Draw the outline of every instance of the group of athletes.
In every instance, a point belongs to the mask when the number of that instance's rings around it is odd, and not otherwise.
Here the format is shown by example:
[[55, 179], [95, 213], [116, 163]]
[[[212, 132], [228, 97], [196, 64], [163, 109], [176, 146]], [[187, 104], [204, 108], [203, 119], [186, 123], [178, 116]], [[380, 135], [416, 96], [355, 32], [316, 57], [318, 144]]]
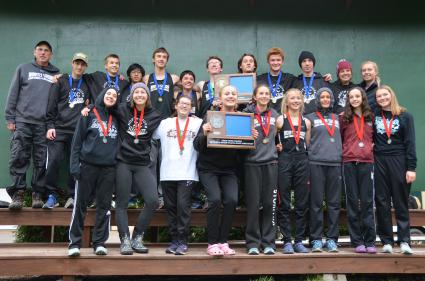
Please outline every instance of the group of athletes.
[[[382, 253], [392, 253], [394, 244], [391, 214], [391, 208], [395, 209], [398, 243], [403, 254], [411, 254], [408, 203], [411, 184], [416, 178], [416, 155], [413, 116], [400, 106], [392, 88], [381, 83], [376, 62], [366, 61], [361, 66], [362, 81], [358, 85], [352, 81], [352, 64], [345, 60], [339, 60], [336, 70], [337, 79], [334, 83], [330, 74], [322, 75], [315, 71], [316, 59], [312, 52], [302, 51], [299, 57], [300, 75], [296, 76], [282, 71], [285, 55], [281, 48], [270, 48], [267, 53], [268, 72], [257, 76], [257, 85], [248, 104], [238, 104], [238, 90], [230, 84], [215, 92], [213, 76], [222, 72], [223, 62], [217, 55], [207, 58], [206, 67], [210, 80], [196, 83], [194, 72], [186, 70], [178, 76], [165, 70], [170, 57], [165, 47], [154, 50], [152, 57], [154, 72], [148, 75], [140, 64], [131, 64], [126, 71], [128, 81], [120, 72], [119, 55], [111, 54], [105, 57], [105, 71], [86, 73], [89, 60], [85, 53], [77, 53], [72, 57], [70, 74], [63, 74], [51, 63], [52, 47], [47, 41], [39, 41], [34, 48], [34, 62], [19, 65], [12, 81], [6, 105], [5, 114], [8, 129], [13, 132], [11, 141], [10, 172], [13, 184], [6, 189], [12, 198], [9, 208], [16, 211], [22, 208], [26, 186], [26, 172], [33, 157], [32, 207], [50, 209], [58, 206], [58, 176], [62, 158], [69, 154], [70, 170], [66, 207], [74, 207], [70, 224], [68, 256], [79, 256], [86, 209], [94, 198], [96, 205], [96, 219], [92, 240], [96, 255], [107, 255], [111, 201], [114, 193], [121, 254], [148, 253], [143, 239], [155, 210], [159, 207], [159, 197], [163, 196], [172, 241], [165, 251], [170, 254], [183, 255], [187, 253], [193, 190], [200, 186], [205, 190], [207, 205], [208, 256], [234, 255], [235, 251], [228, 243], [232, 222], [241, 192], [246, 204], [246, 247], [249, 255], [275, 254], [277, 226], [283, 237], [282, 252], [286, 254], [328, 251], [338, 252], [339, 218], [342, 191], [345, 190], [349, 235], [356, 253], [376, 253], [375, 241], [378, 234], [383, 246]], [[208, 110], [241, 111], [255, 115], [252, 133], [256, 143], [256, 150], [219, 149], [207, 147], [207, 135], [213, 129], [205, 117]], [[133, 195], [142, 195], [144, 204], [131, 235], [129, 230], [127, 210], [129, 201]], [[239, 73], [257, 73], [257, 60], [252, 54], [243, 54], [236, 65]], [[326, 233], [323, 212], [325, 208], [327, 213]], [[308, 248], [303, 242], [307, 235], [309, 239]]]

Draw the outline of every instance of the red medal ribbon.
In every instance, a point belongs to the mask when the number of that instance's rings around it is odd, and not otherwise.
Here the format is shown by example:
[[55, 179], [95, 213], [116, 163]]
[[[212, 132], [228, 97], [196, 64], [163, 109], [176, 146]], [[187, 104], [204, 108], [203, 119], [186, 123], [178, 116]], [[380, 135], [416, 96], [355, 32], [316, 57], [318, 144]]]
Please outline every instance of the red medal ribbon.
[[178, 117], [176, 117], [176, 124], [177, 138], [180, 151], [183, 151], [184, 147], [184, 143], [186, 135], [189, 122], [189, 117], [187, 117], [187, 118], [183, 132], [182, 136], [180, 133], [180, 129], [179, 124]]
[[362, 113], [360, 120], [360, 129], [358, 123], [357, 118], [359, 118], [355, 113], [354, 115], [354, 125], [357, 136], [361, 142], [363, 140], [364, 132], [364, 116]]
[[260, 111], [257, 105], [257, 110], [258, 114], [255, 114], [255, 117], [260, 124], [263, 131], [265, 137], [268, 137], [270, 130], [270, 126], [271, 112], [269, 109], [266, 115], [264, 116], [266, 120], [265, 119], [266, 125], [264, 126], [263, 124]]
[[104, 137], [107, 137], [112, 124], [112, 115], [109, 115], [109, 117], [107, 126], [106, 130], [104, 126], [103, 127], [103, 122], [100, 117], [96, 108], [93, 108], [93, 111], [96, 117], [98, 122], [101, 127]]
[[297, 133], [295, 132], [295, 128], [292, 122], [290, 114], [287, 111], [286, 115], [288, 116], [287, 120], [288, 119], [290, 126], [291, 127], [295, 142], [298, 146], [300, 139], [301, 127], [301, 114], [299, 114], [298, 119], [298, 126]]
[[320, 119], [324, 125], [326, 129], [331, 137], [334, 135], [335, 129], [335, 115], [332, 113], [331, 112], [332, 118], [332, 129], [330, 129], [327, 123], [324, 119], [320, 112], [317, 111], [316, 113], [317, 115]]
[[391, 136], [392, 124], [394, 119], [394, 115], [393, 114], [389, 124], [389, 127], [387, 127], [387, 121], [384, 115], [383, 111], [381, 111], [381, 115], [382, 115], [383, 122], [387, 137], [388, 137], [389, 140]]
[[134, 118], [135, 134], [135, 139], [138, 139], [138, 137], [140, 130], [142, 126], [144, 115], [144, 109], [146, 108], [142, 108], [138, 121], [137, 120], [137, 110], [135, 106], [134, 109]]

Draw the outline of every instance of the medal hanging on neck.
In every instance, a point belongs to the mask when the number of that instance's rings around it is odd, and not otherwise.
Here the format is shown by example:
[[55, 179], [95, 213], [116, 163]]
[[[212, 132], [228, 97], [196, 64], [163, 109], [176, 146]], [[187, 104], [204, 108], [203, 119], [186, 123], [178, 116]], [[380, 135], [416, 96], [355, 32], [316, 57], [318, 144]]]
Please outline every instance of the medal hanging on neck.
[[269, 88], [271, 89], [272, 99], [271, 97], [272, 103], [276, 103], [277, 102], [276, 91], [277, 93], [277, 88], [279, 87], [282, 76], [282, 71], [280, 71], [276, 83], [274, 88], [271, 79], [271, 75], [269, 71], [268, 74], [268, 78]]
[[302, 124], [301, 123], [301, 114], [299, 114], [298, 119], [298, 126], [297, 131], [296, 133], [295, 128], [292, 122], [291, 117], [288, 111], [286, 114], [294, 137], [295, 145], [296, 143], [295, 147], [296, 151], [298, 151], [300, 150], [299, 145]]
[[75, 104], [74, 105], [74, 101], [77, 97], [77, 93], [78, 93], [82, 83], [82, 77], [78, 80], [77, 87], [75, 91], [74, 92], [73, 85], [73, 80], [72, 75], [69, 75], [69, 83], [70, 87], [69, 98], [69, 106], [70, 108], [74, 108]]
[[265, 144], [269, 143], [270, 139], [269, 138], [270, 126], [271, 112], [269, 109], [267, 112], [264, 116], [264, 120], [265, 122], [263, 122], [260, 110], [259, 109], [257, 105], [256, 110], [256, 112], [255, 117], [259, 123], [262, 129], [264, 137], [262, 141], [263, 144]]
[[189, 121], [190, 118], [188, 116], [186, 119], [185, 125], [182, 135], [180, 130], [178, 117], [176, 117], [176, 131], [179, 148], [179, 154], [182, 155], [183, 155], [184, 147], [184, 142], [186, 137]]
[[388, 127], [387, 125], [387, 121], [383, 111], [381, 111], [381, 114], [384, 127], [386, 132], [387, 138], [387, 144], [391, 144], [392, 143], [391, 136], [392, 126], [394, 118], [394, 115], [392, 115], [389, 125]]
[[167, 72], [165, 72], [165, 76], [163, 82], [163, 83], [160, 87], [156, 78], [156, 74], [154, 73], [153, 72], [153, 77], [154, 81], [158, 94], [158, 102], [163, 102], [163, 97], [165, 86], [167, 82], [167, 78], [168, 78]]
[[114, 87], [118, 92], [119, 90], [119, 85], [118, 76], [119, 75], [115, 76], [115, 82], [112, 82], [112, 81], [108, 73], [106, 73], [107, 81], [108, 88], [109, 87]]
[[137, 144], [139, 143], [139, 141], [138, 137], [143, 123], [144, 113], [145, 108], [142, 108], [139, 118], [137, 120], [137, 110], [135, 106], [133, 109], [134, 113], [133, 120], [134, 120], [134, 124], [135, 136], [134, 143]]
[[310, 90], [312, 87], [314, 80], [315, 76], [314, 72], [310, 79], [308, 87], [307, 84], [306, 78], [304, 74], [302, 75], [303, 79], [303, 82], [305, 94], [305, 99], [308, 100], [310, 96]]
[[355, 113], [353, 118], [356, 134], [359, 140], [358, 145], [360, 148], [364, 148], [364, 146], [365, 146], [363, 141], [364, 131], [364, 116], [362, 113], [360, 120], [360, 125], [359, 127], [357, 119], [359, 118]]
[[110, 129], [112, 125], [112, 115], [109, 115], [107, 126], [107, 128], [104, 127], [103, 122], [100, 117], [98, 112], [96, 108], [93, 108], [93, 111], [100, 126], [103, 134], [103, 139], [102, 139], [104, 144], [108, 143], [107, 142], [107, 137], [109, 134]]
[[332, 129], [329, 127], [327, 123], [323, 117], [320, 112], [317, 111], [316, 113], [317, 115], [320, 119], [324, 125], [329, 134], [330, 138], [330, 142], [334, 143], [335, 142], [335, 138], [333, 137], [335, 130], [335, 116], [332, 112], [331, 114], [332, 118]]
[[208, 100], [211, 106], [213, 102], [215, 97], [215, 93], [214, 84], [210, 81], [208, 81]]

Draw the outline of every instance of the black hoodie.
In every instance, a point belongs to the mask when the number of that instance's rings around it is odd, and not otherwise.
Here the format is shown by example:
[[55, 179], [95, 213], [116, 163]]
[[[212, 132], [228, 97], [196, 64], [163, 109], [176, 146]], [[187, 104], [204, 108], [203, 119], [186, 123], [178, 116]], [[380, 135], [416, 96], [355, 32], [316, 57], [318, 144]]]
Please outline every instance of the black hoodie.
[[[100, 71], [96, 71], [96, 72], [89, 74], [86, 75], [87, 79], [87, 83], [92, 94], [92, 102], [96, 100], [97, 96], [97, 94], [107, 87], [114, 86], [115, 86], [115, 82], [118, 81], [118, 88], [117, 88], [119, 96], [120, 96], [121, 92], [129, 83], [128, 81], [120, 79], [119, 74], [115, 77], [110, 77], [111, 80], [109, 84], [108, 81], [106, 73]], [[118, 103], [121, 102], [121, 97], [118, 98]]]
[[[324, 80], [321, 74], [317, 72], [314, 72], [314, 79], [311, 88], [309, 89], [309, 93], [306, 97], [304, 86], [303, 78], [303, 74], [300, 74], [294, 82], [292, 87], [299, 89], [302, 93], [304, 96], [304, 114], [308, 114], [316, 111], [317, 107], [316, 108], [316, 103], [315, 101], [317, 97], [316, 95], [318, 90], [321, 88], [326, 87], [330, 88], [330, 84]], [[310, 77], [306, 77], [307, 88], [310, 84]]]
[[376, 100], [376, 93], [378, 86], [379, 85], [375, 82], [371, 84], [367, 89], [366, 87], [366, 83], [367, 82], [363, 81], [358, 85], [365, 90], [370, 108], [371, 108], [372, 112], [375, 112], [378, 108], [378, 106]]
[[[71, 174], [78, 178], [80, 173], [80, 162], [84, 162], [90, 164], [100, 166], [114, 166], [116, 163], [116, 157], [118, 146], [118, 123], [116, 118], [112, 114], [112, 124], [107, 137], [107, 143], [103, 142], [104, 134], [93, 110], [91, 110], [87, 116], [81, 116], [77, 124], [72, 143], [70, 161], [70, 170]], [[106, 108], [103, 101], [105, 93], [111, 88], [107, 87], [101, 92], [96, 99], [95, 106], [102, 121], [104, 128], [107, 128], [109, 117], [113, 111], [115, 106], [111, 108]]]
[[[120, 139], [119, 150], [117, 155], [117, 159], [128, 164], [145, 166], [150, 163], [150, 155], [152, 134], [159, 125], [162, 119], [159, 111], [151, 107], [145, 109], [142, 125], [138, 137], [138, 143], [134, 143], [135, 136], [134, 111], [130, 103], [131, 102], [118, 104], [117, 115], [120, 124], [119, 129]], [[139, 120], [141, 111], [137, 111], [137, 120]]]
[[79, 118], [81, 110], [86, 106], [86, 103], [90, 98], [88, 87], [85, 81], [85, 76], [82, 77], [80, 88], [77, 90], [79, 80], [72, 79], [72, 87], [74, 92], [73, 99], [70, 98], [70, 91], [69, 74], [65, 74], [61, 77], [60, 77], [57, 83], [53, 84], [50, 90], [47, 111], [46, 117], [47, 129], [56, 129], [56, 131], [66, 133], [73, 133]]

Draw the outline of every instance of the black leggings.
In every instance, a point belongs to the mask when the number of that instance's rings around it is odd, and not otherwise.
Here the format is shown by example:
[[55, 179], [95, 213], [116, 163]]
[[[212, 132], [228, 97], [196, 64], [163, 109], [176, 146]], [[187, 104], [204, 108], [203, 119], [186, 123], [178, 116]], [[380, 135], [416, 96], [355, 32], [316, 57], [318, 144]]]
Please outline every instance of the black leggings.
[[148, 166], [143, 166], [127, 164], [122, 162], [118, 162], [116, 170], [116, 218], [118, 229], [120, 236], [127, 234], [129, 236], [128, 221], [128, 216], [127, 211], [131, 188], [134, 183], [138, 191], [142, 196], [144, 200], [144, 207], [141, 211], [136, 223], [134, 231], [135, 233], [140, 234], [144, 233], [147, 229], [153, 216], [154, 212], [158, 207], [158, 197], [156, 180]]
[[227, 242], [238, 200], [238, 189], [237, 178], [234, 173], [223, 174], [211, 172], [200, 171], [199, 176], [202, 183], [205, 187], [208, 203], [207, 220], [208, 244], [224, 243]]

